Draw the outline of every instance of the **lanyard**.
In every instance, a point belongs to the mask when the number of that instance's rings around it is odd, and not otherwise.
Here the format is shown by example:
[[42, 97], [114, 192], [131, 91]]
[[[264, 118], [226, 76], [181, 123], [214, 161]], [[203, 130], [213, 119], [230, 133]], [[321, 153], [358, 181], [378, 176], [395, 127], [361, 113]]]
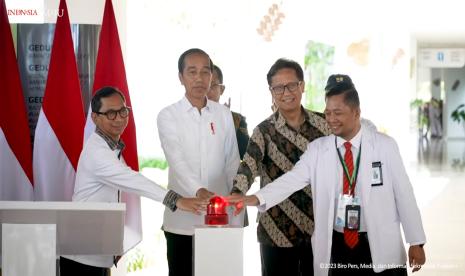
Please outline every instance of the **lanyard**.
[[349, 172], [346, 164], [337, 146], [336, 137], [335, 138], [335, 144], [339, 159], [343, 167], [345, 175], [346, 175], [349, 182], [349, 195], [351, 194], [352, 186], [355, 186], [355, 184], [358, 174], [359, 165], [360, 161], [361, 149], [361, 144], [360, 146], [355, 165], [354, 170], [352, 176], [349, 175]]

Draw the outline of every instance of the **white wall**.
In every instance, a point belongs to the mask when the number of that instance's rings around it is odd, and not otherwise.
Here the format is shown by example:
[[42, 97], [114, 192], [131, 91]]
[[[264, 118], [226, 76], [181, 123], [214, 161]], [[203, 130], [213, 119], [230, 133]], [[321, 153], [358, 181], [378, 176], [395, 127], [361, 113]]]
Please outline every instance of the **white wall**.
[[[256, 33], [260, 23], [274, 1], [210, 1], [195, 2], [186, 0], [179, 0], [163, 3], [145, 0], [128, 2], [128, 55], [127, 64], [128, 78], [137, 126], [139, 151], [141, 155], [162, 156], [156, 128], [156, 117], [161, 108], [181, 98], [184, 92], [177, 75], [177, 59], [184, 50], [194, 47], [203, 48], [222, 69], [225, 77], [226, 91], [221, 101], [225, 102], [228, 97], [232, 97], [232, 110], [240, 112], [247, 117], [249, 132], [270, 114], [271, 97], [267, 88], [266, 73], [274, 61], [281, 57], [291, 58], [303, 64], [306, 43], [310, 40], [319, 41], [336, 47], [336, 58], [332, 73], [344, 73], [352, 76], [361, 96], [363, 116], [373, 121], [380, 129], [400, 140], [409, 133], [410, 95], [410, 33], [397, 26], [389, 25], [372, 14], [366, 14], [359, 9], [345, 23], [323, 15], [332, 9], [343, 18], [353, 6], [344, 4], [336, 9], [332, 4], [303, 1], [278, 3], [279, 9], [285, 16], [269, 43]], [[366, 39], [370, 40], [369, 65], [359, 66], [346, 53], [350, 44]], [[394, 66], [392, 61], [395, 54], [401, 48], [403, 55]], [[369, 23], [361, 16], [369, 16]]]

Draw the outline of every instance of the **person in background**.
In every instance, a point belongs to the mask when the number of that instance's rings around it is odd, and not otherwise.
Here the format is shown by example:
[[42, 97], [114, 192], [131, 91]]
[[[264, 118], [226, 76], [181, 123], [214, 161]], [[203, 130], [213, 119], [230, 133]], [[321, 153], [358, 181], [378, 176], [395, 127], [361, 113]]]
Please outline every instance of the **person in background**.
[[428, 113], [430, 125], [431, 133], [431, 138], [442, 138], [442, 118], [441, 109], [442, 111], [441, 101], [437, 100], [436, 98], [432, 97], [430, 102], [429, 109], [429, 113]]
[[[249, 139], [249, 136], [247, 128], [246, 117], [238, 113], [231, 111], [233, 118], [237, 141], [241, 160], [242, 160], [246, 150]], [[223, 74], [221, 70], [217, 65], [213, 65], [212, 80], [209, 92], [207, 94], [207, 98], [210, 100], [218, 103], [225, 89], [225, 86], [223, 82]], [[227, 107], [230, 107], [230, 103], [228, 103]]]
[[[246, 194], [258, 175], [260, 178], [260, 187], [264, 187], [293, 168], [305, 150], [308, 143], [317, 138], [330, 134], [330, 130], [321, 113], [313, 112], [302, 107], [301, 100], [305, 85], [302, 67], [297, 62], [281, 58], [272, 65], [267, 75], [267, 80], [270, 92], [277, 109], [274, 113], [259, 124], [254, 130], [249, 142], [246, 153], [234, 179], [232, 194]], [[292, 276], [313, 275], [313, 259], [311, 247], [311, 238], [313, 231], [313, 220], [312, 195], [309, 186], [295, 192], [278, 205], [259, 215], [257, 232], [260, 248], [262, 272], [262, 276], [287, 275]]]

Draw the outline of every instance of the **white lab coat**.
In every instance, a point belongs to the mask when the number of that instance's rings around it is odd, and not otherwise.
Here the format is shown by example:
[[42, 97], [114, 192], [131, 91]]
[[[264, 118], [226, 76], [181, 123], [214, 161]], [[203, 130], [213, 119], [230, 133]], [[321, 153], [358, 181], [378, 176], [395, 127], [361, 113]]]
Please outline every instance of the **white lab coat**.
[[[402, 224], [406, 241], [411, 245], [424, 244], [426, 240], [419, 211], [410, 182], [405, 170], [396, 142], [390, 137], [368, 128], [362, 125], [362, 148], [359, 173], [357, 184], [360, 188], [360, 195], [363, 207], [362, 216], [366, 224], [371, 255], [375, 272], [380, 272], [393, 266], [406, 264], [407, 258], [400, 230], [400, 224]], [[336, 192], [337, 185], [342, 185], [342, 168], [336, 151], [334, 134], [316, 140], [309, 144], [306, 151], [292, 170], [256, 193], [261, 205], [258, 210], [263, 211], [277, 204], [297, 190], [301, 189], [311, 183], [312, 188], [315, 228], [312, 240], [315, 276], [327, 275], [331, 252]], [[372, 180], [372, 162], [382, 162], [382, 170], [383, 186], [371, 186]]]

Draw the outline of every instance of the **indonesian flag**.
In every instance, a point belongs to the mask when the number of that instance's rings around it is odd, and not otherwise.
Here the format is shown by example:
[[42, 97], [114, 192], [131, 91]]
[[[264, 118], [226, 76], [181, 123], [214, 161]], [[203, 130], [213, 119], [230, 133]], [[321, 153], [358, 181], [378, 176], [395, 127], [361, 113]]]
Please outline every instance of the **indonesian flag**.
[[58, 16], [52, 48], [47, 82], [42, 105], [35, 133], [33, 162], [34, 172], [34, 195], [36, 200], [57, 201], [68, 201], [72, 199], [76, 169], [83, 143], [83, 133], [85, 122], [78, 74], [70, 27], [69, 17], [65, 0], [60, 0], [59, 8], [63, 16]]
[[[115, 16], [111, 0], [106, 0], [99, 44], [93, 88], [93, 95], [99, 89], [105, 86], [110, 86], [117, 87], [125, 96], [127, 105], [131, 107], [131, 102], [127, 82], [124, 63]], [[140, 242], [142, 237], [140, 198], [136, 195], [122, 192], [122, 202], [126, 202], [124, 250], [125, 252], [129, 250]], [[133, 113], [129, 116], [128, 125], [121, 137], [126, 146], [123, 152], [123, 156], [126, 164], [137, 172], [139, 169], [136, 138], [136, 132]], [[93, 122], [90, 118], [91, 111], [89, 110], [86, 123], [85, 132], [86, 139], [95, 130], [95, 126]]]
[[7, 14], [6, 6], [4, 0], [0, 0], [0, 78], [2, 107], [0, 109], [0, 200], [33, 200], [33, 195], [32, 153], [28, 121], [27, 116], [16, 59], [12, 36]]

